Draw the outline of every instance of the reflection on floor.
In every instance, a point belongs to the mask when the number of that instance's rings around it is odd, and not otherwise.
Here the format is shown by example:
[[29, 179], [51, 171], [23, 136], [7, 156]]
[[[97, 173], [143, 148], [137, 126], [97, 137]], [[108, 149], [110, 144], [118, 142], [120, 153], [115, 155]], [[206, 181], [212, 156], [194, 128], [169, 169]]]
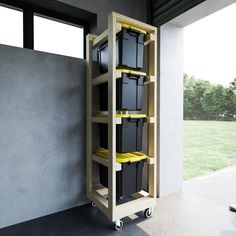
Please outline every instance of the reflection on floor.
[[228, 204], [232, 201], [236, 202], [236, 167], [222, 171], [210, 176], [195, 179], [184, 183], [184, 190], [182, 191], [157, 200], [157, 205], [152, 218], [147, 220], [143, 218], [143, 214], [132, 215], [124, 220], [125, 225], [122, 231], [119, 232], [113, 231], [111, 222], [95, 207], [87, 205], [44, 217], [16, 225], [0, 230], [0, 236], [55, 236], [59, 236], [64, 235], [68, 236], [81, 235], [94, 235], [98, 236], [105, 235], [129, 235], [133, 236], [144, 235], [167, 236], [236, 236], [236, 213], [228, 211]]

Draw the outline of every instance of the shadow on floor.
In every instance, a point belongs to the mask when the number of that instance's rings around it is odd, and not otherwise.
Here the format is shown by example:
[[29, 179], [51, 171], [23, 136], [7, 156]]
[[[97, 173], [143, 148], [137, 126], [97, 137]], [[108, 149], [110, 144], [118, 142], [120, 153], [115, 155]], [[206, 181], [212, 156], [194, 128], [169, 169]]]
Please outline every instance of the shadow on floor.
[[47, 216], [25, 222], [1, 229], [0, 230], [0, 236], [70, 236], [79, 235], [90, 236], [94, 235], [98, 236], [103, 235], [136, 235], [134, 236], [143, 235], [149, 235], [139, 228], [136, 224], [140, 222], [145, 220], [143, 214], [139, 213], [137, 218], [133, 220], [129, 219], [128, 217], [123, 219], [124, 223], [124, 228], [118, 232], [113, 229], [113, 225], [111, 221], [109, 221], [105, 215], [103, 215], [99, 209], [88, 204], [86, 205], [64, 211]]

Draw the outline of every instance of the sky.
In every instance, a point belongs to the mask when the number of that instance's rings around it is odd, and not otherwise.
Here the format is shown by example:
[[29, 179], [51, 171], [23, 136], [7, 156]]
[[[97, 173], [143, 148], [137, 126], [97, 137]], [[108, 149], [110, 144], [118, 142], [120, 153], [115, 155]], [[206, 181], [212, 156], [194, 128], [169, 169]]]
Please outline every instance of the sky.
[[[70, 56], [76, 57], [83, 58], [83, 29], [69, 24], [65, 24], [60, 22], [48, 19], [34, 15], [34, 49], [40, 51], [48, 52]], [[20, 47], [23, 47], [23, 15], [22, 11], [0, 6], [0, 44], [3, 44]]]
[[191, 76], [194, 76], [198, 78], [204, 79], [216, 84], [221, 84], [227, 86], [236, 76], [236, 3], [235, 3], [207, 17], [184, 28], [184, 72]]

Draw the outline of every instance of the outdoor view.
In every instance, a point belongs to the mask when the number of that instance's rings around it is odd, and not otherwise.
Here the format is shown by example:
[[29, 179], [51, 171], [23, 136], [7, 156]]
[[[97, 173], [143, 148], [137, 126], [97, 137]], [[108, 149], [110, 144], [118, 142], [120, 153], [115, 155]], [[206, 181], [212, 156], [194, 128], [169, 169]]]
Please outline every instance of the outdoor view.
[[184, 29], [184, 48], [185, 52], [184, 59], [184, 159], [184, 179], [187, 180], [197, 176], [209, 174], [213, 172], [236, 164], [236, 4], [232, 5], [189, 26]]

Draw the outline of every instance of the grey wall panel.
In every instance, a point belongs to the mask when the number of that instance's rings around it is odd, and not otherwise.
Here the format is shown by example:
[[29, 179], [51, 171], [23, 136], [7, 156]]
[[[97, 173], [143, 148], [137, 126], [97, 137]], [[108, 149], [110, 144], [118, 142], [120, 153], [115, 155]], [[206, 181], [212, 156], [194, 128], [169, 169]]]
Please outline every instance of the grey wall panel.
[[73, 207], [86, 202], [85, 193], [85, 80], [86, 66], [84, 60], [0, 45], [0, 172], [0, 228], [9, 225], [52, 213], [58, 211]]

